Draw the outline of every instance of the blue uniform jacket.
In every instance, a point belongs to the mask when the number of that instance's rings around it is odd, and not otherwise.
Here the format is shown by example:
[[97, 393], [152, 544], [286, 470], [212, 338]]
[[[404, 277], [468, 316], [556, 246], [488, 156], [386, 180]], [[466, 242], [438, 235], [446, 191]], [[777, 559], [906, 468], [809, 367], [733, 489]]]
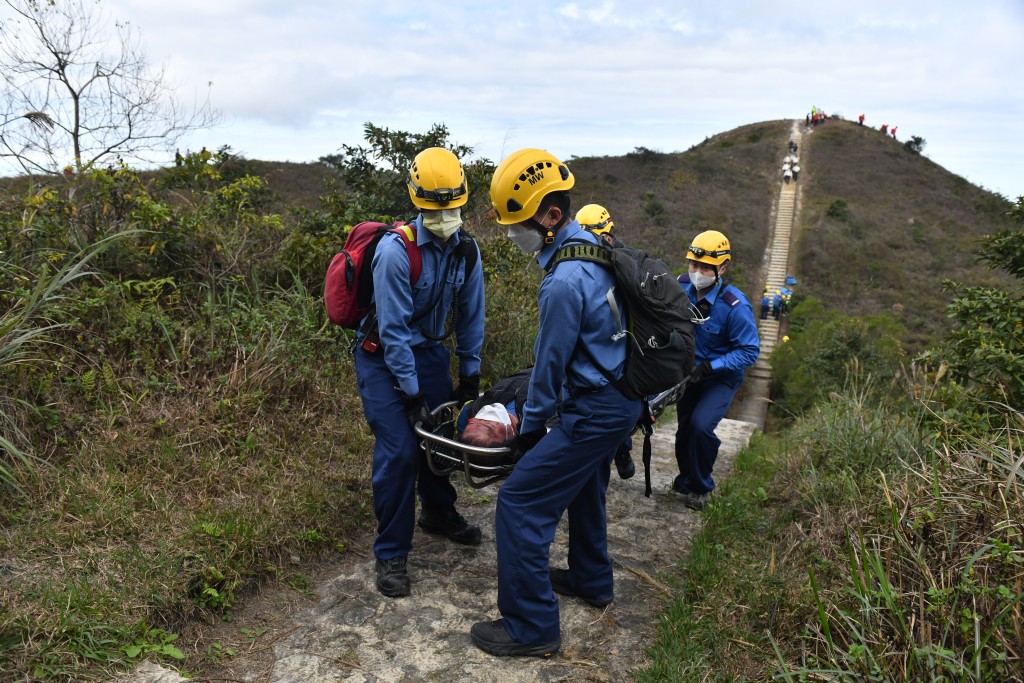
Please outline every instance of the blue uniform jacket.
[[[424, 229], [421, 214], [413, 222], [422, 256], [422, 272], [414, 287], [410, 288], [410, 263], [402, 238], [388, 233], [381, 240], [373, 257], [374, 300], [386, 363], [406, 395], [414, 395], [420, 392], [412, 348], [441, 344], [424, 336], [424, 332], [436, 337], [443, 333], [446, 317], [452, 304], [454, 282], [460, 289], [455, 352], [459, 359], [460, 374], [468, 376], [479, 374], [485, 315], [484, 287], [479, 250], [475, 266], [469, 274], [454, 253], [460, 239], [458, 232], [442, 245], [429, 230]], [[427, 313], [413, 322], [414, 315], [419, 315], [430, 308]]]
[[[713, 371], [740, 372], [755, 362], [759, 354], [759, 336], [752, 308], [742, 292], [734, 286], [722, 284], [721, 279], [703, 298], [711, 304], [708, 321], [695, 326], [695, 363], [709, 362]], [[682, 287], [693, 304], [698, 302], [695, 286], [689, 282], [688, 274], [683, 274], [679, 279]]]
[[[626, 357], [626, 337], [621, 335], [605, 295], [615, 282], [609, 269], [597, 263], [575, 260], [562, 262], [553, 268], [542, 281], [538, 298], [539, 326], [534, 348], [535, 362], [520, 429], [524, 433], [543, 429], [546, 421], [555, 413], [557, 399], [564, 385], [581, 390], [597, 388], [607, 384], [607, 380], [576, 346], [583, 344], [598, 362], [616, 378], [621, 377]], [[597, 238], [572, 221], [556, 234], [553, 244], [545, 246], [538, 254], [537, 261], [546, 270], [558, 248], [568, 239], [577, 239], [597, 243]], [[615, 295], [619, 310], [623, 310], [621, 300]]]

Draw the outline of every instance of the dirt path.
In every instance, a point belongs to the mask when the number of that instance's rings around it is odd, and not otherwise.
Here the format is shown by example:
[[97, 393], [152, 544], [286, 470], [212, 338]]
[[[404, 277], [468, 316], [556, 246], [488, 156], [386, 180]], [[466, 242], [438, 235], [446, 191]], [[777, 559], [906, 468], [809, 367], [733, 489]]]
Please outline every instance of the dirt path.
[[[627, 681], [629, 671], [644, 663], [644, 649], [651, 642], [664, 602], [672, 596], [669, 581], [701, 525], [701, 517], [668, 493], [676, 468], [673, 452], [674, 415], [666, 414], [655, 433], [652, 475], [654, 497], [644, 498], [642, 465], [634, 478], [623, 482], [613, 473], [607, 499], [609, 547], [615, 566], [615, 601], [602, 611], [575, 599], [560, 598], [563, 649], [550, 660], [491, 657], [473, 646], [467, 633], [474, 622], [498, 617], [494, 509], [498, 484], [477, 490], [460, 483], [460, 509], [485, 532], [481, 547], [462, 547], [417, 531], [409, 561], [413, 595], [402, 599], [387, 599], [375, 591], [372, 552], [350, 553], [347, 562], [323, 569], [305, 596], [290, 588], [269, 588], [236, 610], [233, 623], [198, 628], [192, 639], [204, 653], [222, 656], [219, 669], [195, 680], [264, 683], [492, 682]], [[723, 443], [715, 470], [719, 480], [729, 475], [735, 456], [756, 428], [763, 428], [771, 366], [764, 361], [748, 376], [746, 388], [729, 414], [740, 419], [724, 420], [717, 431]], [[780, 201], [772, 218], [772, 238], [760, 269], [775, 278], [780, 265], [788, 262], [789, 234], [783, 209], [794, 203], [795, 186], [783, 187], [780, 181]], [[175, 683], [186, 680], [169, 670], [147, 662], [117, 683]], [[565, 520], [551, 549], [552, 566], [565, 566]], [[778, 325], [762, 325], [762, 346], [772, 349], [777, 341]], [[802, 127], [794, 122], [792, 139], [800, 143]], [[372, 536], [366, 536], [362, 548], [371, 548]]]
[[[372, 557], [355, 559], [337, 567], [314, 587], [315, 598], [296, 600], [297, 592], [287, 589], [271, 590], [237, 612], [233, 623], [219, 625], [202, 634], [204, 642], [218, 644], [221, 652], [237, 651], [204, 680], [292, 683], [432, 681], [528, 682], [561, 681], [626, 681], [630, 670], [642, 664], [664, 601], [672, 593], [663, 580], [673, 573], [701, 524], [701, 517], [667, 492], [676, 471], [673, 452], [674, 423], [670, 421], [655, 433], [652, 478], [655, 496], [644, 498], [642, 466], [634, 478], [624, 481], [614, 475], [608, 494], [609, 545], [615, 566], [616, 600], [605, 610], [591, 608], [580, 600], [560, 598], [563, 646], [558, 656], [547, 660], [490, 657], [472, 645], [467, 632], [474, 622], [498, 617], [493, 505], [497, 484], [476, 491], [464, 485], [459, 492], [465, 514], [484, 528], [484, 543], [475, 549], [459, 546], [417, 530], [409, 563], [413, 595], [403, 599], [386, 599], [374, 589]], [[726, 419], [718, 431], [724, 442], [716, 472], [726, 477], [737, 452], [746, 444], [756, 424]], [[148, 665], [135, 670], [132, 683], [175, 683], [186, 680], [167, 670]], [[552, 565], [565, 566], [565, 530], [561, 527], [552, 548]]]

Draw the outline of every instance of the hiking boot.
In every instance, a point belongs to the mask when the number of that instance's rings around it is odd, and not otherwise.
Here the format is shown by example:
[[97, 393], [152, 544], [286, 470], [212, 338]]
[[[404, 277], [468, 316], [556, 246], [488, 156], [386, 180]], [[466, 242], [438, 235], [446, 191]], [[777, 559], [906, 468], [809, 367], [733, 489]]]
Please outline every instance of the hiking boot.
[[410, 595], [410, 580], [408, 576], [406, 564], [406, 557], [400, 556], [386, 560], [376, 560], [376, 586], [379, 592], [388, 597], [402, 597]]
[[684, 487], [677, 484], [673, 484], [669, 490], [669, 494], [684, 499], [691, 493]]
[[470, 634], [473, 643], [482, 650], [490, 654], [498, 656], [518, 656], [549, 657], [553, 655], [559, 650], [561, 643], [560, 638], [552, 643], [536, 644], [525, 644], [514, 641], [508, 634], [503, 625], [503, 618], [492, 621], [475, 623], [471, 628]]
[[636, 469], [635, 464], [628, 449], [619, 448], [614, 457], [614, 461], [619, 477], [624, 480], [629, 479], [635, 475]]
[[475, 546], [481, 544], [482, 536], [479, 526], [470, 523], [452, 506], [446, 506], [442, 508], [431, 508], [424, 506], [418, 519], [418, 526], [428, 533], [442, 535], [459, 544]]
[[687, 507], [696, 511], [703, 511], [708, 505], [711, 493], [709, 492], [699, 494], [690, 492], [683, 497], [683, 504]]
[[598, 599], [586, 597], [579, 594], [569, 585], [568, 573], [568, 569], [553, 568], [549, 568], [549, 578], [554, 592], [560, 595], [570, 597], [577, 597], [593, 607], [599, 608], [603, 608], [613, 602], [613, 597], [602, 599]]

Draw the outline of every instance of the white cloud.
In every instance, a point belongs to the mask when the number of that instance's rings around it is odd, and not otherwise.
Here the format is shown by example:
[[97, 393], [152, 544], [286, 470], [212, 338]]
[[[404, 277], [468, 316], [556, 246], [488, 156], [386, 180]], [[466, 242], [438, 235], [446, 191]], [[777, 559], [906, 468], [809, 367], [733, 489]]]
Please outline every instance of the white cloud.
[[169, 77], [186, 93], [201, 92], [213, 80], [213, 102], [225, 113], [225, 125], [198, 137], [210, 148], [226, 143], [255, 157], [304, 160], [332, 152], [343, 142], [359, 144], [364, 121], [420, 132], [437, 122], [447, 123], [455, 140], [475, 145], [492, 160], [519, 146], [547, 146], [563, 155], [622, 154], [639, 145], [667, 151], [686, 149], [709, 135], [755, 121], [802, 117], [812, 104], [852, 117], [865, 112], [870, 121], [896, 123], [904, 133], [927, 138], [926, 152], [937, 162], [976, 182], [1008, 194], [1024, 193], [1024, 170], [1015, 169], [1024, 149], [1020, 121], [1024, 120], [1024, 97], [1014, 71], [1024, 60], [1024, 6], [1017, 0], [964, 3], [952, 0], [910, 0], [906, 2], [819, 0], [813, 4], [748, 0], [700, 5], [670, 1], [577, 0], [559, 4], [530, 0], [513, 4], [452, 0], [440, 6], [404, 0], [297, 0], [284, 4], [269, 0], [195, 0], [158, 4], [143, 0], [108, 0], [107, 12], [140, 28], [152, 62], [167, 65]]

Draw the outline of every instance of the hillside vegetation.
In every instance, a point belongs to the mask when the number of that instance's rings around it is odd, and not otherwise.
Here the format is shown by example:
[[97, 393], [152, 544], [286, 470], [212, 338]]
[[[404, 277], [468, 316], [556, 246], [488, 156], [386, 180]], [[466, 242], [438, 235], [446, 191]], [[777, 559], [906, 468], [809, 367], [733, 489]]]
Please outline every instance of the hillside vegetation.
[[[334, 558], [373, 531], [369, 488], [371, 437], [364, 421], [349, 353], [350, 332], [327, 325], [320, 300], [324, 268], [342, 243], [353, 214], [389, 204], [352, 180], [355, 155], [336, 160], [336, 168], [244, 160], [223, 150], [211, 158], [190, 155], [182, 165], [145, 174], [122, 166], [71, 177], [6, 180], [0, 189], [0, 677], [7, 680], [93, 681], [151, 654], [201, 671], [216, 653], [184, 647], [178, 639], [196, 619], [224, 619], [253, 586], [274, 579], [303, 591], [308, 586], [305, 563]], [[991, 231], [1009, 204], [958, 179], [921, 157], [845, 124], [818, 129], [801, 152], [807, 166], [803, 245], [814, 244], [815, 234], [855, 229], [875, 252], [907, 218], [935, 216], [909, 259], [904, 249], [869, 253], [846, 246], [821, 248], [800, 287], [835, 308], [846, 306], [828, 278], [873, 271], [878, 294], [859, 303], [866, 314], [904, 304], [914, 344], [947, 325], [934, 265], [944, 259], [940, 275], [967, 274], [971, 252], [950, 253], [950, 240]], [[706, 140], [686, 153], [639, 149], [623, 157], [592, 157], [569, 160], [576, 177], [575, 207], [598, 200], [613, 212], [621, 237], [682, 268], [684, 246], [694, 233], [712, 227], [729, 234], [735, 248], [735, 279], [753, 300], [790, 122], [752, 124]], [[538, 274], [486, 216], [486, 162], [475, 163], [468, 226], [479, 237], [488, 288], [484, 384], [530, 363]], [[374, 138], [400, 143], [396, 157], [427, 144], [448, 144], [446, 128], [420, 136], [388, 132]], [[886, 160], [895, 169], [874, 203], [860, 193], [868, 167]], [[934, 307], [899, 298], [906, 278], [931, 286]], [[401, 196], [393, 167], [373, 174]], [[845, 146], [847, 161], [830, 168], [830, 145]], [[829, 210], [843, 198], [846, 217]]]

